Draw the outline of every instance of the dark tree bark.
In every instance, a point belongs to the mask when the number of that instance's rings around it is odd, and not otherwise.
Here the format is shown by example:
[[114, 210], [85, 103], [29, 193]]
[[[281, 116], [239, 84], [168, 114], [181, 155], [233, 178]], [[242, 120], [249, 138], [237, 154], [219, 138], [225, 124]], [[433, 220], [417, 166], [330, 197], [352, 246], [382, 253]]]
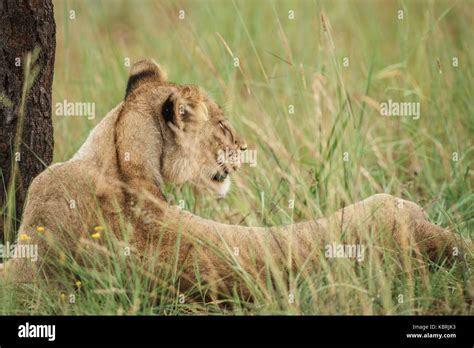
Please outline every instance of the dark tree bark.
[[[12, 238], [19, 225], [27, 190], [33, 178], [52, 162], [53, 151], [53, 131], [51, 113], [51, 99], [56, 39], [56, 32], [52, 0], [0, 0], [0, 171], [0, 206], [2, 210], [0, 225], [0, 243]], [[25, 74], [28, 82], [25, 86]]]

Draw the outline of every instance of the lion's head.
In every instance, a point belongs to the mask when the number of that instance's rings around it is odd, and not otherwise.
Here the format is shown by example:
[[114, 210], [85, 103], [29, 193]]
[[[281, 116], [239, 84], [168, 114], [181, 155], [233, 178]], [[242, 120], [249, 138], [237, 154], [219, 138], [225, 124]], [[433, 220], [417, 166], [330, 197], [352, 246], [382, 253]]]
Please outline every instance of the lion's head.
[[154, 136], [158, 138], [153, 144], [158, 147], [159, 162], [154, 162], [159, 168], [159, 175], [164, 182], [179, 184], [190, 181], [200, 186], [209, 187], [221, 195], [225, 195], [230, 187], [230, 181], [229, 174], [239, 169], [241, 164], [241, 152], [246, 150], [247, 146], [225, 117], [221, 107], [208, 96], [200, 87], [191, 85], [180, 85], [167, 81], [166, 74], [155, 62], [148, 60], [136, 62], [131, 70], [126, 92], [124, 104], [127, 109], [133, 109], [136, 114], [138, 109], [141, 117], [147, 118], [149, 127], [155, 129]]

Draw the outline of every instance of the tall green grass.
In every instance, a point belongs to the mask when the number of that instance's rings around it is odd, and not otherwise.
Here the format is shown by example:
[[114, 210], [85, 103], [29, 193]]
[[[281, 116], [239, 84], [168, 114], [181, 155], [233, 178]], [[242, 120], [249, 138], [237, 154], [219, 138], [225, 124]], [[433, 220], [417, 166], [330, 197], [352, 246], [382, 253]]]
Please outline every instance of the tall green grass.
[[[376, 193], [385, 192], [417, 202], [426, 208], [431, 220], [471, 240], [474, 227], [472, 183], [474, 158], [473, 135], [473, 42], [470, 28], [474, 17], [473, 4], [468, 1], [132, 1], [56, 1], [57, 44], [53, 103], [64, 101], [96, 102], [96, 119], [55, 117], [55, 162], [69, 159], [104, 115], [123, 98], [128, 72], [125, 59], [153, 58], [165, 68], [173, 82], [199, 84], [223, 106], [230, 121], [258, 154], [257, 167], [245, 166], [233, 179], [233, 189], [226, 199], [217, 199], [210, 194], [195, 192], [191, 186], [165, 188], [171, 204], [184, 200], [187, 210], [216, 221], [253, 226], [271, 226], [327, 216], [335, 210]], [[68, 267], [82, 278], [79, 290], [72, 279], [64, 279], [65, 289], [59, 290], [47, 284], [14, 291], [5, 283], [0, 291], [0, 314], [359, 314], [473, 314], [472, 273], [461, 265], [415, 265], [415, 261], [402, 262], [387, 250], [384, 263], [372, 258], [358, 267], [349, 260], [330, 262], [324, 260], [309, 274], [302, 275], [289, 287], [248, 281], [254, 300], [250, 301], [238, 294], [214, 301], [205, 301], [206, 287], [199, 283], [187, 294], [177, 291], [176, 277], [168, 274], [157, 282], [156, 277], [144, 272], [136, 260], [126, 261], [115, 253], [101, 258], [91, 252], [91, 267], [85, 268], [71, 263]], [[417, 120], [407, 117], [380, 117], [379, 103], [389, 99], [403, 102], [416, 101], [421, 103], [421, 117]], [[69, 303], [69, 294], [75, 294], [75, 304]], [[185, 19], [179, 19], [179, 10], [185, 10]], [[108, 240], [110, 249], [120, 241]], [[456, 56], [460, 64], [456, 67], [451, 63]], [[398, 19], [398, 10], [403, 10], [403, 20]], [[289, 200], [294, 200], [294, 209], [289, 209]], [[294, 19], [289, 19], [289, 11], [294, 11]], [[347, 56], [350, 66], [343, 66]]]

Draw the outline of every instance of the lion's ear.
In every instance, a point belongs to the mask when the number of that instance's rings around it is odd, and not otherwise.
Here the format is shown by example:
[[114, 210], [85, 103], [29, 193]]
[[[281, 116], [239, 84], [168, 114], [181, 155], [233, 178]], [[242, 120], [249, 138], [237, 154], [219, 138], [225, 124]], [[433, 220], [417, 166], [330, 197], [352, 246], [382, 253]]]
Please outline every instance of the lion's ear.
[[125, 99], [134, 90], [141, 84], [149, 81], [164, 82], [167, 80], [166, 74], [158, 64], [151, 59], [137, 61], [131, 68], [130, 75], [128, 81], [126, 90]]
[[194, 88], [185, 87], [180, 90], [171, 93], [163, 105], [162, 110], [162, 115], [166, 123], [170, 123], [180, 129], [184, 129], [184, 126], [186, 126], [187, 131], [199, 128], [209, 117], [207, 108], [201, 95], [200, 91]]

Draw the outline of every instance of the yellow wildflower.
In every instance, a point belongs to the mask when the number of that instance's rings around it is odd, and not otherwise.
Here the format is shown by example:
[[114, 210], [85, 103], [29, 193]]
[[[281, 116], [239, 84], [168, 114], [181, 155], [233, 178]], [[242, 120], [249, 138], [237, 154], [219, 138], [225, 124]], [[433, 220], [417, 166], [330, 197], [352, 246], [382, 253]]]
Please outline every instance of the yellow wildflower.
[[90, 236], [94, 239], [99, 239], [101, 236], [102, 235], [98, 232], [95, 233]]
[[94, 231], [98, 232], [103, 230], [105, 229], [101, 226], [96, 226], [95, 228], [94, 226]]
[[30, 237], [26, 234], [22, 233], [24, 234], [20, 234], [19, 237], [19, 239], [22, 241], [26, 241], [30, 239]]
[[82, 284], [80, 280], [77, 280], [75, 284], [77, 288], [80, 288]]
[[36, 231], [41, 233], [45, 231], [45, 228], [42, 226], [38, 226], [36, 229]]

